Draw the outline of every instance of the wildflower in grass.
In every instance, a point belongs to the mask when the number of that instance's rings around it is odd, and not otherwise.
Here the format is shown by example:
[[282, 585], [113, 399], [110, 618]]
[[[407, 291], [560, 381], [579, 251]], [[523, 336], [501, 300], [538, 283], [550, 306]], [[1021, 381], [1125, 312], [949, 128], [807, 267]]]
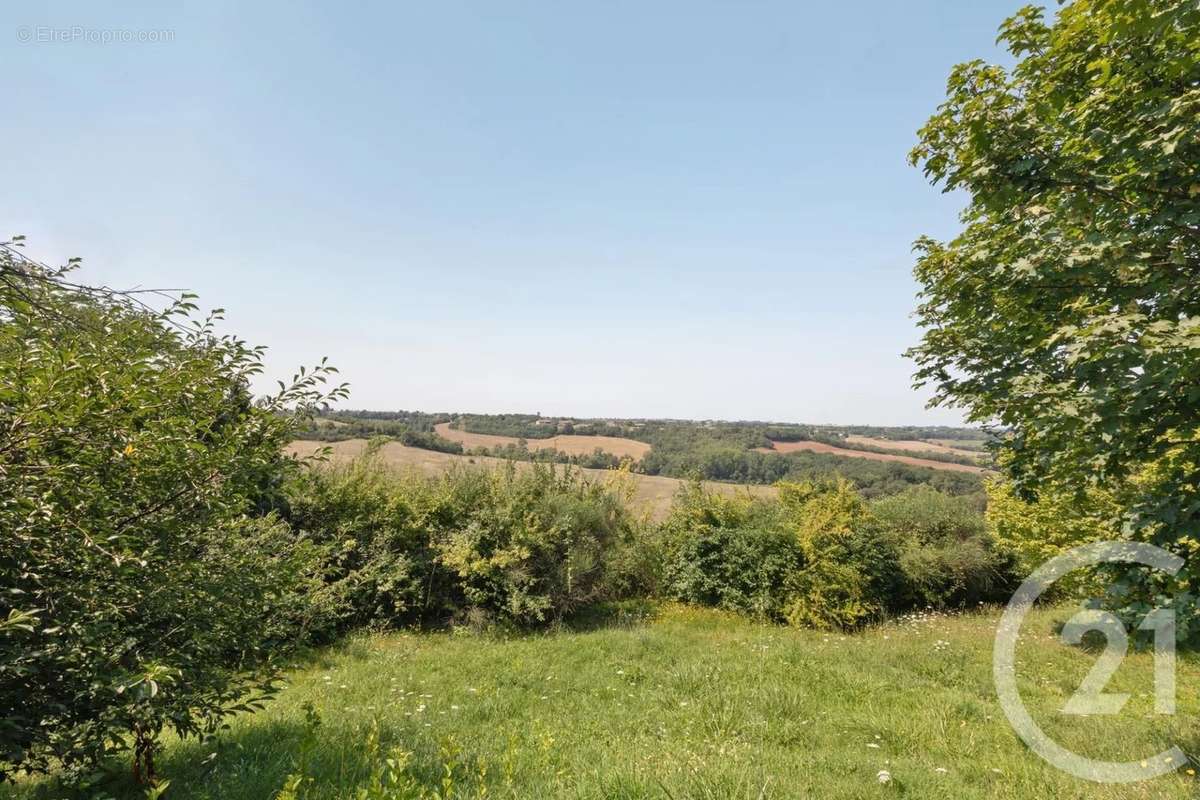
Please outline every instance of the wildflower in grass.
[[887, 770], [880, 770], [877, 774], [877, 779], [880, 784], [887, 784], [891, 782], [892, 778], [891, 773]]

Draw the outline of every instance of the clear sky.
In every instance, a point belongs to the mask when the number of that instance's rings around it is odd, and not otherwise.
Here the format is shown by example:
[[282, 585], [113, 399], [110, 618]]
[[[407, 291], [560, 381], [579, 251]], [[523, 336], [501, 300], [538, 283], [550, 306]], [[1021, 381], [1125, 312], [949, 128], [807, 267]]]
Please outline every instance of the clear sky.
[[[994, 43], [997, 27], [1018, 2], [715, 2], [687, 1], [305, 3], [208, 2], [179, 4], [25, 3], [8, 5], [0, 38], [0, 87], [6, 100], [0, 235], [27, 234], [30, 254], [52, 262], [82, 255], [88, 281], [195, 290], [205, 304], [226, 307], [229, 329], [270, 349], [268, 366], [280, 375], [327, 354], [353, 386], [347, 407], [889, 424], [958, 423], [957, 412], [924, 409], [926, 394], [910, 389], [912, 366], [900, 353], [916, 341], [911, 243], [919, 234], [952, 235], [963, 198], [942, 195], [904, 161], [918, 128], [940, 101], [951, 65], [972, 58], [1003, 60]], [[166, 41], [88, 41], [145, 36]]]

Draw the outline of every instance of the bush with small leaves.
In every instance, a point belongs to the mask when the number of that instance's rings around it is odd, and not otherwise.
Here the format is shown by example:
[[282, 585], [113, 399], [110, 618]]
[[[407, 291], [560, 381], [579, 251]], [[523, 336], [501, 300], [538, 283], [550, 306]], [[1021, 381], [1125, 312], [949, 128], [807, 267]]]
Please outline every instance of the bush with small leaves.
[[345, 390], [321, 387], [332, 368], [303, 371], [272, 397], [255, 403], [247, 387], [261, 369], [262, 350], [213, 330], [217, 315], [197, 321], [187, 295], [160, 311], [144, 306], [137, 297], [71, 284], [70, 269], [47, 269], [6, 246], [0, 248], [0, 550], [0, 762], [0, 777], [62, 765], [68, 775], [86, 769], [111, 752], [133, 749], [135, 776], [152, 782], [157, 738], [165, 727], [185, 736], [209, 733], [231, 712], [253, 708], [272, 691], [270, 650], [304, 624], [302, 599], [313, 562], [311, 545], [297, 540], [276, 519], [259, 515], [276, 502], [289, 461], [282, 455], [299, 415]]

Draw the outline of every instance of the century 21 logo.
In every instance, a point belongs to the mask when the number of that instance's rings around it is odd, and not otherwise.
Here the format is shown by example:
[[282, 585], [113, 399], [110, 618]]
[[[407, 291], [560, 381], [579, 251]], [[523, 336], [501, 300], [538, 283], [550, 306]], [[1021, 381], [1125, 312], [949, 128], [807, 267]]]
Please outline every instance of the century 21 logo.
[[[1114, 783], [1140, 781], [1170, 772], [1188, 760], [1178, 745], [1138, 761], [1122, 762], [1097, 761], [1070, 751], [1049, 738], [1028, 713], [1016, 687], [1015, 654], [1020, 625], [1035, 601], [1060, 577], [1079, 568], [1107, 563], [1137, 563], [1175, 575], [1184, 564], [1184, 560], [1158, 547], [1146, 543], [1100, 542], [1079, 546], [1043, 564], [1017, 590], [1007, 607], [998, 626], [993, 653], [993, 675], [1000, 703], [1014, 730], [1032, 750], [1056, 767], [1078, 777], [1099, 782]], [[1069, 619], [1060, 634], [1065, 643], [1078, 645], [1089, 631], [1101, 632], [1107, 639], [1106, 648], [1076, 691], [1063, 708], [1063, 713], [1078, 715], [1117, 714], [1129, 700], [1129, 694], [1102, 691], [1124, 659], [1128, 646], [1128, 635], [1120, 619], [1104, 611], [1084, 610]], [[1140, 629], [1154, 631], [1154, 708], [1159, 715], [1175, 713], [1175, 617], [1172, 609], [1160, 608], [1149, 612], [1139, 625]]]

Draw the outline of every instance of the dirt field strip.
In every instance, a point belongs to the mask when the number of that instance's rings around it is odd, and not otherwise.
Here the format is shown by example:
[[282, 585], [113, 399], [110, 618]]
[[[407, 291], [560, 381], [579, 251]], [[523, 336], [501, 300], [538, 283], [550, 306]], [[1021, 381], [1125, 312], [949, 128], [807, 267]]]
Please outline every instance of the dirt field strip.
[[[652, 449], [649, 444], [625, 438], [601, 436], [575, 435], [559, 435], [544, 439], [525, 439], [529, 450], [552, 449], [572, 455], [589, 455], [598, 448], [619, 458], [628, 457], [638, 461]], [[472, 433], [452, 428], [448, 422], [435, 425], [435, 432], [448, 440], [461, 443], [466, 448], [482, 447], [493, 448], [516, 444], [520, 441], [517, 437]]]
[[[399, 469], [413, 469], [425, 475], [436, 476], [454, 467], [471, 466], [495, 468], [509, 462], [499, 458], [463, 456], [404, 446], [396, 442], [389, 442], [381, 448], [380, 454], [384, 462]], [[639, 514], [646, 513], [654, 520], [661, 520], [667, 516], [674, 496], [685, 482], [678, 479], [656, 476], [628, 474], [634, 490], [631, 502], [634, 511]], [[331, 462], [343, 463], [363, 453], [367, 442], [363, 438], [330, 443], [304, 440], [293, 441], [286, 450], [293, 454], [306, 457], [327, 444], [331, 449]], [[745, 486], [718, 482], [705, 482], [705, 488], [730, 496], [740, 492], [749, 492], [756, 496], [773, 496], [778, 492], [774, 487], [758, 485]], [[612, 470], [582, 469], [589, 477], [600, 480], [610, 480], [620, 475]], [[528, 462], [515, 462], [519, 468], [529, 468]], [[602, 437], [574, 437], [579, 438], [606, 438]]]
[[839, 456], [896, 462], [942, 470], [981, 473], [987, 472], [986, 468], [895, 454], [887, 454], [841, 448], [820, 442], [811, 441], [781, 442], [773, 441], [774, 449], [766, 448], [755, 448], [760, 452], [778, 452], [782, 453], [804, 451], [834, 454]]
[[893, 450], [937, 452], [941, 454], [957, 456], [981, 456], [981, 452], [958, 448], [932, 442], [917, 440], [893, 440], [856, 435], [849, 435], [845, 438], [849, 443], [876, 447]]

